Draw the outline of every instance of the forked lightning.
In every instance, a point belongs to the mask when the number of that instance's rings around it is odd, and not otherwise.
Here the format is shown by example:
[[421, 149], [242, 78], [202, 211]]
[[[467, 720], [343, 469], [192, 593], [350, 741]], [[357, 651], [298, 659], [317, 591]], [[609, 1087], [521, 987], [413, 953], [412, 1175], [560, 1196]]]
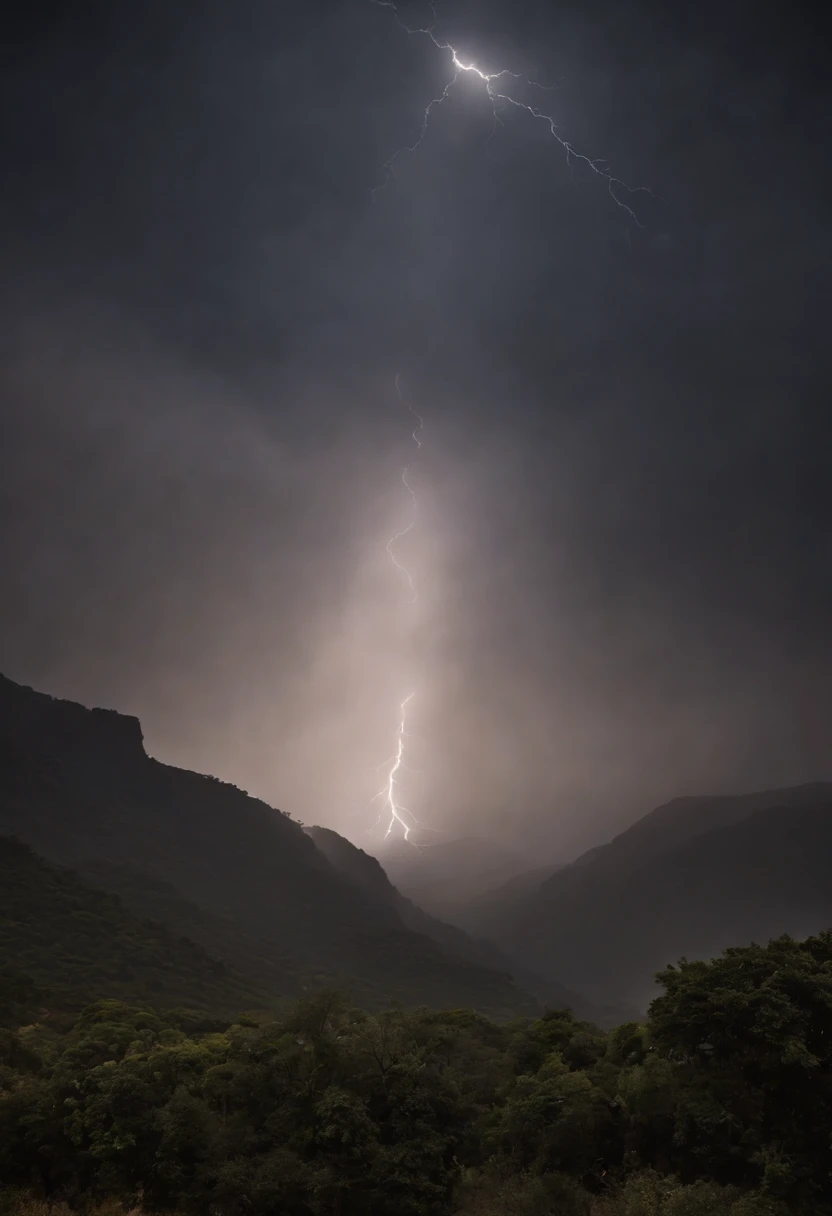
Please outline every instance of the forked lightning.
[[[493, 132], [502, 124], [501, 110], [515, 108], [546, 124], [551, 136], [565, 153], [567, 166], [582, 164], [605, 183], [614, 202], [638, 226], [643, 227], [634, 210], [622, 196], [643, 193], [656, 197], [645, 187], [631, 187], [610, 172], [605, 161], [591, 158], [577, 151], [570, 142], [559, 134], [554, 117], [515, 97], [508, 91], [511, 80], [523, 80], [529, 87], [549, 91], [553, 86], [540, 85], [526, 74], [503, 69], [496, 72], [485, 72], [473, 63], [464, 61], [455, 47], [437, 36], [437, 14], [434, 0], [429, 5], [432, 18], [430, 25], [412, 28], [401, 18], [398, 4], [393, 0], [371, 0], [374, 4], [391, 10], [399, 27], [410, 36], [421, 35], [429, 39], [436, 49], [449, 55], [451, 75], [440, 96], [433, 99], [425, 107], [420, 131], [414, 144], [398, 149], [383, 166], [383, 181], [372, 192], [374, 197], [387, 185], [401, 156], [416, 153], [426, 139], [432, 114], [448, 97], [453, 86], [463, 72], [481, 80], [491, 105], [494, 122]], [[400, 800], [400, 774], [403, 768], [407, 734], [406, 725], [408, 708], [415, 694], [412, 690], [401, 702], [395, 753], [387, 763], [388, 770], [386, 784], [376, 797], [383, 802], [383, 809], [376, 826], [386, 823], [385, 840], [399, 826], [408, 841], [415, 827], [422, 827]], [[405, 467], [401, 480], [411, 499], [412, 511], [410, 520], [404, 528], [392, 535], [387, 545], [387, 552], [394, 567], [407, 587], [412, 603], [418, 599], [413, 576], [397, 555], [396, 546], [414, 527], [418, 516], [418, 502]], [[417, 451], [421, 448], [422, 418], [404, 397], [398, 375], [395, 382], [399, 399], [417, 420], [412, 435]]]
[[438, 50], [450, 53], [452, 75], [439, 97], [432, 99], [425, 108], [420, 132], [414, 144], [398, 149], [383, 166], [384, 179], [372, 192], [374, 197], [388, 183], [394, 172], [396, 162], [405, 153], [414, 154], [425, 140], [432, 112], [447, 99], [451, 89], [462, 73], [472, 74], [481, 80], [491, 104], [495, 129], [502, 122], [499, 111], [501, 105], [521, 110], [546, 124], [551, 135], [565, 153], [567, 165], [582, 164], [604, 181], [613, 200], [639, 227], [643, 227], [634, 210], [620, 195], [644, 193], [654, 197], [647, 187], [631, 187], [610, 172], [605, 161], [578, 152], [570, 142], [559, 134], [555, 118], [526, 102], [521, 101], [504, 90], [509, 80], [522, 80], [532, 87], [548, 91], [555, 86], [545, 86], [530, 79], [527, 74], [506, 69], [489, 73], [483, 71], [474, 64], [460, 59], [458, 52], [450, 43], [440, 40], [436, 34], [437, 17], [435, 0], [429, 5], [432, 16], [431, 25], [411, 28], [400, 17], [398, 4], [393, 0], [371, 0], [374, 4], [391, 10], [399, 27], [411, 36], [422, 35], [428, 38]]

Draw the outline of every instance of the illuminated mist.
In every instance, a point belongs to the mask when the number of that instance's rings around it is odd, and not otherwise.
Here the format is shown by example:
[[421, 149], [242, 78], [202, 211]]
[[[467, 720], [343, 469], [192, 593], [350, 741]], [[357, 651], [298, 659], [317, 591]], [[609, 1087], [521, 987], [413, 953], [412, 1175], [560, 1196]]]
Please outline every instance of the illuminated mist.
[[832, 688], [828, 449], [828, 199], [824, 94], [808, 99], [799, 18], [723, 6], [625, 10], [617, 3], [443, 0], [437, 15], [414, 4], [277, 5], [261, 0], [194, 6], [151, 0], [145, 5], [91, 6], [84, 20], [32, 12], [0, 75], [4, 107], [0, 306], [0, 512], [0, 672], [52, 694], [139, 715], [150, 755], [231, 781], [302, 821], [332, 827], [360, 845], [420, 841], [413, 816], [444, 839], [480, 837], [539, 863], [575, 855], [658, 803], [680, 794], [748, 791], [828, 778]]
[[[428, 26], [411, 27], [401, 20], [398, 7], [392, 0], [372, 0], [377, 6], [392, 10], [399, 26], [409, 35], [425, 35], [439, 51], [449, 51], [453, 73], [439, 97], [430, 101], [425, 108], [419, 135], [415, 143], [394, 153], [384, 165], [384, 181], [372, 191], [373, 199], [393, 175], [396, 162], [403, 153], [415, 154], [426, 138], [432, 113], [448, 98], [451, 89], [461, 74], [470, 74], [483, 82], [493, 113], [492, 137], [501, 123], [499, 104], [514, 107], [545, 123], [551, 135], [565, 152], [568, 166], [579, 161], [606, 182], [612, 199], [635, 223], [640, 224], [636, 212], [616, 194], [616, 188], [631, 194], [638, 192], [610, 173], [605, 162], [578, 153], [569, 141], [561, 137], [553, 117], [503, 91], [505, 80], [522, 80], [532, 88], [549, 90], [555, 86], [545, 86], [530, 80], [527, 74], [512, 72], [507, 69], [486, 73], [472, 63], [464, 63], [451, 43], [438, 39], [436, 32], [438, 19], [435, 0], [431, 0], [432, 23]], [[408, 710], [416, 691], [411, 689], [404, 697], [399, 708], [400, 717], [395, 739], [395, 752], [388, 762], [389, 767], [384, 787], [376, 796], [384, 808], [376, 826], [386, 817], [384, 840], [388, 839], [396, 827], [400, 828], [405, 842], [410, 842], [412, 830], [420, 825], [413, 812], [402, 803], [402, 773], [406, 771], [405, 758]], [[412, 604], [417, 601], [418, 595], [411, 572], [397, 557], [397, 544], [411, 532], [418, 518], [418, 501], [408, 478], [410, 469], [406, 466], [401, 479], [412, 504], [411, 518], [406, 526], [392, 535], [386, 546], [391, 562], [406, 584]], [[418, 453], [422, 445], [420, 436], [424, 425], [422, 416], [404, 399], [398, 374], [394, 383], [399, 399], [417, 420], [412, 435]], [[642, 193], [651, 194], [645, 188], [639, 188]]]
[[[402, 779], [400, 775], [405, 769], [405, 751], [407, 736], [407, 711], [416, 691], [411, 689], [400, 703], [400, 718], [396, 733], [396, 751], [388, 762], [389, 769], [385, 785], [376, 797], [383, 802], [382, 815], [388, 817], [383, 839], [388, 839], [397, 825], [401, 828], [404, 840], [409, 841], [413, 827], [420, 826], [413, 812], [401, 802]], [[405, 527], [392, 535], [387, 543], [386, 550], [395, 569], [401, 577], [409, 593], [409, 602], [414, 605], [418, 599], [418, 592], [411, 572], [399, 559], [396, 551], [398, 542], [408, 536], [418, 520], [418, 499], [409, 479], [410, 465], [403, 469], [401, 480], [411, 502], [411, 517]], [[401, 377], [396, 375], [395, 386], [399, 401], [405, 405], [416, 421], [411, 437], [418, 453], [422, 446], [421, 433], [424, 426], [423, 418], [404, 397], [401, 386]]]

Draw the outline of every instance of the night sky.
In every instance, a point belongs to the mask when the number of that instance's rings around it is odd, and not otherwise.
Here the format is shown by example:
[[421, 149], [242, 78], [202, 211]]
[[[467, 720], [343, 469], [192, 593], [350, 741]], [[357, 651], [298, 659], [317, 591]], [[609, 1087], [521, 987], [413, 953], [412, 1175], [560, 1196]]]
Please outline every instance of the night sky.
[[[832, 91], [826, 58], [832, 28], [817, 5], [736, 0], [690, 4], [510, 0], [439, 3], [437, 34], [487, 71], [509, 68], [557, 86], [535, 98], [567, 140], [634, 187], [635, 224], [585, 165], [568, 160], [542, 123], [511, 109], [496, 130], [481, 80], [462, 76], [433, 117], [425, 141], [372, 201], [392, 152], [417, 140], [424, 107], [450, 79], [450, 54], [400, 29], [391, 10], [366, 1], [219, 0], [83, 3], [20, 4], [3, 44], [0, 224], [1, 671], [47, 692], [140, 715], [151, 755], [227, 778], [305, 821], [330, 825], [364, 844], [402, 693], [414, 686], [408, 805], [429, 825], [454, 833], [481, 833], [564, 858], [675, 794], [741, 791], [832, 776], [832, 452], [830, 308]], [[421, 598], [409, 608], [384, 549], [408, 509], [399, 477], [411, 454], [409, 416], [395, 397], [395, 375], [426, 422], [414, 475], [421, 519], [404, 546]], [[426, 7], [401, 5], [404, 21], [425, 23]]]

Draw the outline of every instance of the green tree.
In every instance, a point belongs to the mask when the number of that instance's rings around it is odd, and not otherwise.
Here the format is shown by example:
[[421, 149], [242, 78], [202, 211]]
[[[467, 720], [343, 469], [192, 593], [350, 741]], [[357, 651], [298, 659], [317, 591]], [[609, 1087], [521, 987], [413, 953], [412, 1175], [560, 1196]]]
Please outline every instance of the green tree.
[[666, 991], [650, 1005], [651, 1041], [677, 1073], [678, 1102], [674, 1135], [676, 1159], [683, 1171], [748, 1186], [762, 1185], [767, 1193], [807, 1205], [832, 1202], [829, 1153], [832, 1130], [832, 932], [798, 943], [785, 936], [762, 946], [729, 949], [712, 962], [683, 962], [658, 976]]

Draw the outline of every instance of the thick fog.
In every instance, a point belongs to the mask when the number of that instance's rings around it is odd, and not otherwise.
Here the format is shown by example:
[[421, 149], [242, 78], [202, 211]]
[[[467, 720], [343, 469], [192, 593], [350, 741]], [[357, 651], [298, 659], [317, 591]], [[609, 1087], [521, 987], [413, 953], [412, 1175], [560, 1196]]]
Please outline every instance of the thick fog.
[[[306, 822], [332, 827], [368, 846], [403, 696], [412, 691], [402, 799], [430, 829], [495, 837], [538, 859], [570, 856], [675, 793], [735, 792], [829, 776], [832, 697], [828, 342], [828, 81], [799, 31], [808, 13], [733, 1], [673, 15], [657, 4], [585, 13], [577, 4], [442, 4], [439, 30], [489, 71], [506, 67], [558, 85], [536, 98], [572, 144], [654, 194], [627, 195], [638, 222], [528, 114], [510, 110], [496, 126], [480, 80], [461, 77], [383, 190], [385, 160], [418, 137], [424, 107], [449, 81], [449, 55], [398, 28], [391, 9], [365, 2], [287, 5], [219, 0], [211, 5], [65, 6], [37, 19], [22, 7], [4, 55], [0, 343], [3, 471], [0, 671], [46, 692], [139, 715], [151, 755], [228, 779]], [[419, 589], [413, 605], [384, 547], [410, 516], [401, 470], [409, 463], [419, 519], [397, 550]], [[425, 424], [415, 453], [412, 418], [395, 393], [395, 376]]]

